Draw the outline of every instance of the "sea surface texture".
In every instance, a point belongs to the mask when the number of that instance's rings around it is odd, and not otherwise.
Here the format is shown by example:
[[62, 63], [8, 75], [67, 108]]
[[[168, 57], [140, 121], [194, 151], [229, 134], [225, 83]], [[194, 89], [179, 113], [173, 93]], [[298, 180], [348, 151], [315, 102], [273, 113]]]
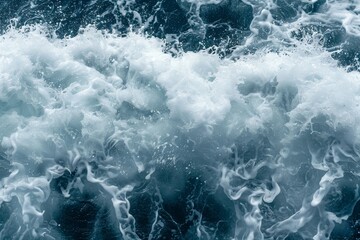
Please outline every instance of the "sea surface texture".
[[360, 239], [360, 30], [360, 0], [23, 0], [0, 0], [0, 240], [144, 240], [241, 240]]

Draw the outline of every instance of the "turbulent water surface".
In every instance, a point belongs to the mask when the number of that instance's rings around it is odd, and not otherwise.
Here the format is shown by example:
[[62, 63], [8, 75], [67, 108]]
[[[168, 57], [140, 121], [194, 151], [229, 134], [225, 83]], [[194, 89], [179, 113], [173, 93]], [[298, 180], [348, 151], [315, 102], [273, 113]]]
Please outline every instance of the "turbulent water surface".
[[79, 240], [124, 239], [206, 239], [210, 240], [251, 239], [360, 239], [360, 137], [360, 0], [55, 0], [0, 0], [0, 239], [70, 239]]

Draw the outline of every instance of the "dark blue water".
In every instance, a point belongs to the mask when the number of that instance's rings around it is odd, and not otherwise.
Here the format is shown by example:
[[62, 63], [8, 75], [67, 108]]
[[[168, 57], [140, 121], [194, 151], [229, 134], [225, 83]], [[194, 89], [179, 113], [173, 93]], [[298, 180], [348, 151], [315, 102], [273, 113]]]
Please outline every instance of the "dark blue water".
[[360, 143], [359, 132], [360, 77], [359, 73], [360, 1], [315, 0], [311, 1], [269, 0], [180, 0], [58, 1], [1, 0], [0, 8], [0, 239], [288, 239], [359, 239], [360, 199]]

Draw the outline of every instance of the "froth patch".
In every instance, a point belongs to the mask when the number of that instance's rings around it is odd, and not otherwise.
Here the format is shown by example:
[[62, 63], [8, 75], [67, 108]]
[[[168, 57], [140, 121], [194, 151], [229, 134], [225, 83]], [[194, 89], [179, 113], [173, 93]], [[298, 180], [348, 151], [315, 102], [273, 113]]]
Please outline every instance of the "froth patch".
[[[0, 39], [0, 97], [1, 124], [1, 149], [14, 167], [11, 174], [1, 180], [1, 201], [8, 202], [15, 196], [24, 216], [22, 226], [34, 230], [34, 238], [43, 232], [52, 232], [41, 225], [43, 218], [42, 204], [48, 201], [51, 191], [55, 191], [66, 199], [84, 194], [85, 189], [92, 194], [102, 193], [118, 222], [118, 232], [130, 238], [139, 238], [136, 231], [136, 218], [131, 215], [131, 196], [141, 195], [146, 187], [154, 200], [149, 204], [161, 213], [167, 200], [172, 203], [178, 197], [184, 197], [178, 201], [183, 205], [187, 196], [193, 196], [189, 187], [192, 183], [198, 183], [208, 191], [207, 197], [199, 197], [204, 203], [209, 195], [217, 205], [231, 206], [238, 223], [222, 232], [227, 237], [234, 232], [237, 238], [254, 238], [279, 237], [295, 231], [304, 237], [326, 238], [334, 226], [333, 222], [351, 215], [351, 210], [342, 212], [342, 217], [327, 212], [329, 194], [347, 174], [360, 175], [352, 166], [357, 160], [358, 110], [359, 74], [338, 67], [327, 53], [308, 45], [301, 45], [280, 53], [265, 52], [244, 56], [234, 61], [204, 52], [189, 52], [175, 58], [164, 52], [162, 40], [134, 34], [123, 37], [99, 32], [92, 28], [85, 29], [83, 33], [73, 38], [63, 39], [51, 38], [35, 27], [29, 30], [11, 30]], [[216, 234], [216, 225], [209, 216], [207, 221], [192, 223], [195, 227], [208, 224], [215, 228], [203, 227], [198, 234]], [[165, 218], [154, 220], [154, 226], [172, 226]], [[58, 179], [59, 184], [55, 190], [48, 187]], [[194, 202], [190, 211], [201, 211]], [[354, 196], [349, 206], [357, 201], [358, 195]], [[167, 183], [173, 184], [177, 189], [172, 189]], [[178, 219], [186, 219], [179, 212]]]

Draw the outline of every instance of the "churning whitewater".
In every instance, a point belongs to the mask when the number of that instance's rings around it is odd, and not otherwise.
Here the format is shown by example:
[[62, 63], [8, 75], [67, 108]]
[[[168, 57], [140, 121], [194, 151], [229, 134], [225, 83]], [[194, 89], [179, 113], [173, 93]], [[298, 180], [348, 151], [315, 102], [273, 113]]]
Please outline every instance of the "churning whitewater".
[[127, 240], [154, 239], [254, 240], [269, 239], [360, 239], [360, 147], [360, 79], [358, 59], [360, 55], [360, 1], [318, 0], [129, 0], [90, 1], [26, 0], [17, 1], [2, 0], [0, 7], [0, 239], [58, 239], [62, 240], [119, 239]]

